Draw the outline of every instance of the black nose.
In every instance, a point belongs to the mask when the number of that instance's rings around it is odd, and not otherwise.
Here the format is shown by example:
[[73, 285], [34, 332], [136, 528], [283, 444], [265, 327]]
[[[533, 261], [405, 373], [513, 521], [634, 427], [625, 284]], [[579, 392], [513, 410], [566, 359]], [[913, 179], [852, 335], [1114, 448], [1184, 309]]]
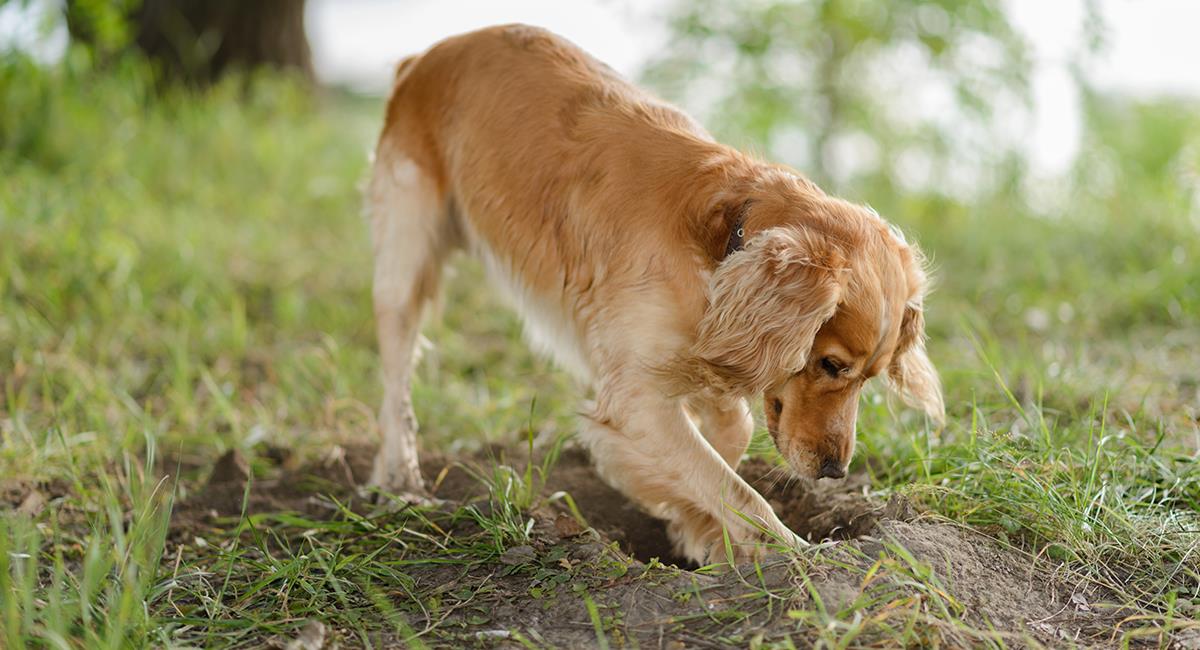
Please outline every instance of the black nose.
[[845, 471], [842, 469], [840, 464], [832, 460], [826, 460], [822, 465], [820, 471], [820, 478], [827, 478], [840, 479], [845, 477]]

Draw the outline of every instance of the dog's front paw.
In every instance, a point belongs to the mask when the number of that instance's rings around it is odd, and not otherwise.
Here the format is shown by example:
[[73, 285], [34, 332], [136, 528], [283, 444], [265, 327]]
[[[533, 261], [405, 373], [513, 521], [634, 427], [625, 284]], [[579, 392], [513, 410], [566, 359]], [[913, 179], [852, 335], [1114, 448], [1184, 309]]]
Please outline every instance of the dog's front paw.
[[376, 506], [378, 511], [389, 512], [398, 512], [412, 507], [429, 508], [439, 508], [447, 503], [424, 492], [403, 491], [399, 492], [387, 492], [365, 486], [360, 491], [363, 497]]
[[438, 508], [443, 506], [446, 502], [433, 496], [422, 488], [393, 490], [368, 484], [358, 488], [359, 497], [372, 504], [380, 511], [389, 512], [397, 512], [411, 507]]
[[386, 446], [378, 451], [367, 486], [381, 491], [394, 493], [409, 492], [424, 492], [424, 482], [420, 474], [419, 468], [416, 462], [403, 457], [397, 458], [397, 454], [388, 453]]
[[695, 515], [678, 517], [668, 522], [667, 533], [675, 553], [701, 565], [708, 563], [714, 549], [712, 547], [722, 538], [719, 524], [712, 517], [705, 515]]
[[676, 552], [699, 564], [738, 563], [758, 561], [774, 550], [805, 548], [809, 543], [785, 527], [770, 534], [760, 529], [746, 526], [734, 528], [723, 528], [717, 520], [708, 515], [695, 515], [688, 517], [678, 517], [668, 524], [668, 533]]
[[427, 492], [420, 476], [411, 472], [399, 471], [394, 465], [377, 462], [368, 483], [359, 489], [360, 496], [377, 505], [394, 507], [398, 509], [409, 506], [432, 506], [441, 503]]

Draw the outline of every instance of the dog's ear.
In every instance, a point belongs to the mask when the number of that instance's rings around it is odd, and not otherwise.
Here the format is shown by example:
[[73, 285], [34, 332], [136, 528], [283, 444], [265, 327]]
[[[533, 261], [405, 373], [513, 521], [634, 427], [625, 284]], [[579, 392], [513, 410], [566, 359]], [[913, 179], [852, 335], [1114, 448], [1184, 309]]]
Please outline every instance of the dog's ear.
[[756, 394], [805, 366], [815, 336], [822, 325], [834, 315], [846, 282], [845, 257], [826, 237], [813, 230], [788, 227], [765, 230], [746, 243], [744, 249], [728, 256], [718, 267], [710, 280], [707, 308], [698, 326], [697, 338], [688, 355], [674, 369], [676, 373], [685, 373], [689, 382], [724, 394]]
[[905, 305], [896, 351], [893, 356], [887, 372], [889, 385], [912, 407], [921, 409], [940, 425], [946, 420], [939, 375], [926, 354], [922, 297], [918, 296]]

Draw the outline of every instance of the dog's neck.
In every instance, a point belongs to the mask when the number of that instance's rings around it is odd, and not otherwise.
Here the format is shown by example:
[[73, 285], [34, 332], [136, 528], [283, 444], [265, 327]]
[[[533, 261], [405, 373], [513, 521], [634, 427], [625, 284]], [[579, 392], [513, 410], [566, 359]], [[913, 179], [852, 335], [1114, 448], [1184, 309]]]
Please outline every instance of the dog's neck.
[[[708, 142], [695, 141], [693, 155], [670, 177], [685, 180], [672, 185], [668, 193], [671, 197], [661, 208], [688, 216], [679, 223], [687, 229], [682, 234], [692, 239], [713, 267], [743, 248], [749, 236], [768, 224], [787, 220], [771, 218], [784, 210], [801, 213], [818, 212], [813, 207], [826, 196], [819, 188], [794, 170], [758, 161], [727, 147]], [[758, 219], [755, 214], [765, 209], [767, 217]]]
[[[765, 181], [764, 176], [778, 174], [777, 170], [772, 169], [766, 174], [759, 175], [764, 170], [754, 169], [758, 174], [726, 184], [716, 194], [706, 212], [707, 217], [695, 225], [701, 226], [697, 238], [717, 265], [744, 248], [749, 231], [763, 228], [762, 218], [756, 219], [752, 213], [756, 210], [776, 211], [782, 203], [798, 213], [808, 213], [823, 194], [809, 182], [799, 177], [793, 182]], [[775, 221], [768, 217], [767, 223]]]

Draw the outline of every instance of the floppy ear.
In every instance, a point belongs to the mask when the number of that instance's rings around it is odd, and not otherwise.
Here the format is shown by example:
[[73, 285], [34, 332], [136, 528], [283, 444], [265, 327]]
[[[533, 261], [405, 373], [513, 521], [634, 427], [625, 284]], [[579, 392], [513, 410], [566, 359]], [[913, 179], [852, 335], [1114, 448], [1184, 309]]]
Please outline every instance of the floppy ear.
[[768, 229], [749, 241], [744, 249], [728, 256], [713, 273], [708, 290], [708, 305], [697, 330], [697, 338], [687, 355], [672, 368], [686, 383], [728, 394], [748, 395], [761, 392], [781, 378], [804, 367], [816, 333], [835, 312], [844, 287], [845, 257], [823, 236], [809, 229], [787, 228]]
[[940, 425], [946, 420], [939, 375], [926, 354], [922, 303], [919, 297], [906, 305], [902, 319], [898, 344], [887, 373], [890, 386], [897, 392], [908, 405], [922, 410]]

